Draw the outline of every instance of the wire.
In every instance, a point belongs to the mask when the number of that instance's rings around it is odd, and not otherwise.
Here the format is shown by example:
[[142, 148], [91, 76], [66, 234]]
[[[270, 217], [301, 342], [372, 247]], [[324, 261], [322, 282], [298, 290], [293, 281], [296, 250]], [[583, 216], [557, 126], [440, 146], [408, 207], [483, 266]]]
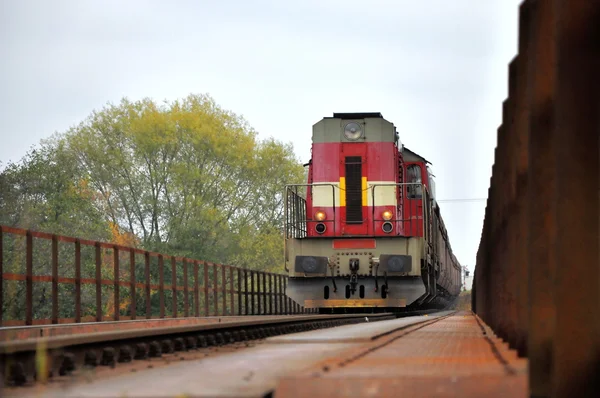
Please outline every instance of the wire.
[[485, 201], [488, 199], [486, 198], [465, 198], [463, 199], [449, 199], [435, 200], [439, 203], [458, 202], [478, 202]]

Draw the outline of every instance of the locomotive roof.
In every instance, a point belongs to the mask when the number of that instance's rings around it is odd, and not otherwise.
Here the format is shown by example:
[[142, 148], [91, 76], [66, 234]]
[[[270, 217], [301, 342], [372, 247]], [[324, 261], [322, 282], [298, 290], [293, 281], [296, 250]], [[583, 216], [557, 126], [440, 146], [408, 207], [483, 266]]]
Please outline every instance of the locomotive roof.
[[[382, 114], [379, 112], [360, 112], [356, 113], [333, 113], [333, 117], [331, 118], [350, 119], [354, 119], [375, 118], [383, 118]], [[324, 118], [328, 118], [330, 117], [326, 117]]]
[[402, 151], [408, 152], [421, 160], [427, 164], [431, 164], [431, 162], [430, 162], [423, 157], [419, 155], [413, 151], [404, 146], [403, 147]]

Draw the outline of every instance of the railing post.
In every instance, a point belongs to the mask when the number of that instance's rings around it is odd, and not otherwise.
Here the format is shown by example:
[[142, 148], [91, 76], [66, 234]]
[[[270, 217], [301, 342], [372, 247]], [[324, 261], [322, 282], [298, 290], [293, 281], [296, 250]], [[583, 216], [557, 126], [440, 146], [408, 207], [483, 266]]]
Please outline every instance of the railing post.
[[251, 315], [255, 315], [255, 298], [254, 279], [254, 272], [252, 269], [250, 272], [250, 288], [251, 308]]
[[33, 238], [30, 230], [26, 231], [26, 325], [32, 325], [33, 321], [33, 254]]
[[213, 263], [212, 262], [213, 280], [213, 293], [214, 315], [218, 317], [218, 306], [219, 308], [218, 295], [219, 288], [218, 279], [218, 275], [217, 264]]
[[[79, 239], [76, 239], [75, 244], [75, 322], [80, 324], [81, 320], [81, 258], [81, 244]], [[0, 297], [1, 295], [1, 287], [0, 289]]]
[[199, 289], [199, 266], [198, 261], [194, 260], [194, 303], [195, 316], [198, 317], [200, 316]]
[[222, 290], [222, 315], [225, 316], [227, 315], [227, 292], [226, 273], [226, 269], [225, 265], [220, 265], [221, 269], [221, 274], [222, 282], [221, 280]]
[[245, 302], [244, 309], [244, 313], [245, 315], [249, 315], [248, 298], [248, 271], [249, 270], [245, 269], [243, 270], [244, 276], [244, 304]]
[[204, 279], [203, 277], [204, 289], [204, 316], [208, 317], [209, 315], [209, 281], [208, 268], [208, 264], [207, 262], [203, 262], [203, 271]]
[[288, 298], [285, 294], [287, 286], [287, 278], [285, 278], [282, 274], [282, 284], [283, 282], [282, 296], [284, 301], [284, 305], [285, 313], [288, 314], [292, 311], [291, 310], [289, 304], [290, 304]]
[[113, 259], [114, 277], [113, 281], [114, 297], [114, 318], [113, 316], [114, 321], [118, 321], [120, 318], [120, 308], [119, 281], [120, 277], [119, 262], [119, 250], [116, 244], [113, 248]]
[[59, 311], [58, 308], [58, 238], [54, 233], [52, 236], [52, 321], [51, 319], [52, 324], [58, 324]]
[[189, 317], [189, 301], [188, 272], [188, 263], [186, 258], [181, 259], [183, 263], [184, 295], [184, 317]]
[[263, 301], [263, 313], [266, 314], [268, 313], [267, 308], [268, 295], [267, 286], [267, 273], [265, 272], [263, 272], [263, 287], [262, 291]]
[[103, 318], [102, 309], [102, 279], [101, 268], [102, 264], [101, 251], [101, 247], [100, 242], [95, 242], [95, 276], [96, 298], [96, 321], [101, 322]]
[[158, 260], [159, 274], [159, 316], [161, 319], [165, 317], [165, 308], [164, 275], [164, 258], [162, 254], [159, 254]]
[[172, 289], [172, 316], [173, 318], [177, 318], [178, 311], [177, 306], [177, 283], [176, 262], [176, 258], [173, 256], [171, 256], [172, 279], [171, 287]]
[[261, 294], [261, 287], [260, 283], [261, 279], [261, 272], [257, 270], [256, 274], [257, 288], [256, 286], [257, 310], [257, 315], [261, 315], [261, 311], [262, 307], [261, 304], [262, 299]]
[[242, 273], [241, 269], [237, 268], [237, 285], [238, 305], [238, 315], [242, 316]]
[[230, 282], [230, 308], [231, 306], [230, 315], [234, 316], [235, 312], [234, 289], [234, 272], [233, 267], [229, 266]]
[[150, 265], [150, 254], [147, 250], [144, 254], [145, 268], [145, 289], [146, 319], [150, 319], [152, 315], [151, 302], [151, 288]]
[[273, 290], [273, 277], [272, 273], [269, 273], [268, 276], [268, 280], [269, 290], [268, 288], [269, 294], [269, 315], [273, 315], [273, 303], [274, 299]]
[[137, 307], [136, 298], [136, 284], [135, 255], [135, 251], [132, 247], [130, 250], [130, 289], [131, 301], [130, 305], [131, 319], [134, 320], [136, 319], [137, 310], [136, 305]]
[[279, 291], [279, 295], [280, 313], [283, 314], [287, 314], [285, 308], [284, 304], [284, 300], [283, 275], [278, 275]]

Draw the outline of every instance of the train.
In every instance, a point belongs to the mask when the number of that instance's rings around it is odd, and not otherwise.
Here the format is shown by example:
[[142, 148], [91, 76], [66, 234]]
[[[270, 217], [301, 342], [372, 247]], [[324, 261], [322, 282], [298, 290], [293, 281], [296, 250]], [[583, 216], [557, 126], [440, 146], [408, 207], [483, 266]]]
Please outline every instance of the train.
[[313, 125], [310, 162], [304, 164], [306, 180], [299, 184], [285, 184], [284, 203], [284, 267], [289, 276], [285, 294], [302, 307], [320, 312], [393, 310], [448, 307], [458, 297], [462, 285], [461, 266], [453, 252], [435, 194], [435, 183], [429, 161], [404, 146], [395, 125], [377, 112], [359, 113], [333, 113], [333, 117], [325, 117]]

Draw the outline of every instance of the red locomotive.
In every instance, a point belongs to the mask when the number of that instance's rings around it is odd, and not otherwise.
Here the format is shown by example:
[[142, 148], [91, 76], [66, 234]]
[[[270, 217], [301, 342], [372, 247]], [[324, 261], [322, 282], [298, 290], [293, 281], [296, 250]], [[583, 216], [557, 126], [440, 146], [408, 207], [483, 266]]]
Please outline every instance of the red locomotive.
[[313, 126], [312, 157], [308, 164], [308, 180], [306, 184], [287, 185], [285, 195], [285, 267], [290, 276], [286, 293], [292, 300], [307, 308], [393, 308], [410, 306], [445, 305], [459, 294], [461, 283], [460, 265], [452, 252], [447, 233], [435, 197], [435, 185], [427, 161], [401, 144], [395, 127], [379, 113], [334, 113], [333, 117], [325, 117]]

